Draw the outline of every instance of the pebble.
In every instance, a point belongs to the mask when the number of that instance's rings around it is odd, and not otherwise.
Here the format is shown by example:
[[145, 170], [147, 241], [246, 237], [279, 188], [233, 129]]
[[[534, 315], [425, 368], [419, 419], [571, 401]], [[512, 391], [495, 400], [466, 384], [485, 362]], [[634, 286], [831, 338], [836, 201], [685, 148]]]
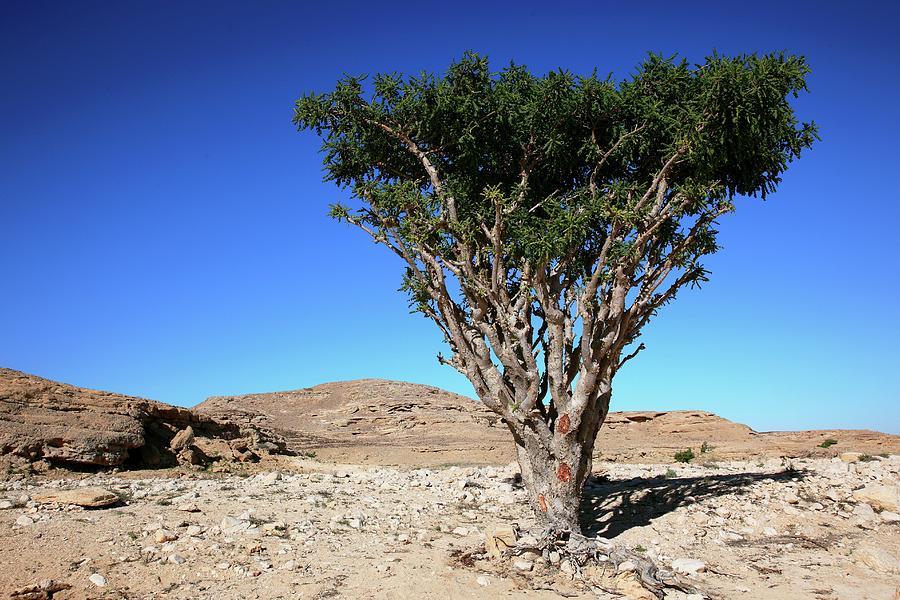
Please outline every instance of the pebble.
[[35, 521], [30, 517], [26, 515], [21, 515], [16, 519], [15, 524], [19, 526], [28, 526], [33, 525]]
[[486, 576], [482, 575], [478, 575], [476, 579], [477, 584], [481, 586], [487, 586], [490, 584], [490, 580]]
[[92, 573], [88, 578], [90, 582], [99, 587], [107, 586], [107, 579], [103, 576], [97, 573]]

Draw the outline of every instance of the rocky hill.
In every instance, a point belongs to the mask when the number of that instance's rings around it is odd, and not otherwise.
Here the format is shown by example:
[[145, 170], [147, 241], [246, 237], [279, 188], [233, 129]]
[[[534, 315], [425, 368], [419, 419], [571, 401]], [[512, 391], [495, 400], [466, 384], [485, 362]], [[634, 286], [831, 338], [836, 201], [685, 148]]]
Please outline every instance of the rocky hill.
[[251, 460], [258, 449], [277, 451], [279, 447], [250, 428], [216, 420], [206, 415], [151, 400], [72, 386], [9, 369], [0, 369], [0, 454], [33, 463], [78, 468], [106, 468], [113, 467], [136, 468], [171, 466], [179, 462], [194, 464], [206, 463], [215, 457]]
[[[285, 438], [293, 452], [315, 453], [317, 457], [342, 462], [370, 464], [500, 464], [514, 460], [514, 450], [505, 426], [495, 414], [471, 399], [430, 386], [382, 380], [361, 380], [330, 383], [293, 391], [209, 398], [194, 409], [202, 414], [243, 425], [251, 425]], [[635, 462], [672, 461], [675, 452], [689, 448], [700, 457], [713, 460], [762, 456], [826, 457], [849, 451], [872, 455], [900, 452], [900, 437], [870, 431], [848, 430], [761, 433], [706, 411], [611, 412], [597, 440], [597, 459]], [[838, 442], [824, 449], [819, 445], [830, 439]]]

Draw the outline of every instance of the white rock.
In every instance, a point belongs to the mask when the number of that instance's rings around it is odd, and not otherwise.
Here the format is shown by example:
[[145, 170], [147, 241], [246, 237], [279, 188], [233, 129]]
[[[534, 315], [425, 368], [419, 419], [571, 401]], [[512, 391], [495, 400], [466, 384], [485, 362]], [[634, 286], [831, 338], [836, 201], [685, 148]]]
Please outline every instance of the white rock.
[[891, 553], [886, 550], [873, 545], [865, 544], [857, 548], [854, 554], [859, 561], [876, 571], [883, 573], [900, 574], [900, 561], [897, 556]]
[[180, 555], [176, 554], [173, 554], [168, 557], [168, 561], [173, 564], [182, 564], [187, 561], [186, 560], [185, 558]]
[[90, 582], [99, 587], [104, 587], [107, 583], [107, 579], [103, 576], [97, 573], [93, 573], [88, 578]]
[[222, 520], [220, 524], [221, 528], [224, 530], [241, 525], [242, 521], [234, 517], [230, 516], [225, 516]]
[[620, 563], [617, 568], [617, 572], [630, 572], [635, 571], [637, 567], [633, 561], [627, 560]]
[[481, 586], [488, 586], [490, 583], [489, 579], [485, 576], [484, 575], [480, 575], [476, 578], [476, 582]]
[[879, 514], [883, 522], [889, 523], [893, 523], [900, 522], [900, 514], [894, 512], [888, 511], [884, 511]]
[[16, 519], [15, 524], [19, 526], [28, 526], [33, 525], [35, 521], [30, 517], [26, 515], [21, 515]]
[[467, 536], [469, 533], [468, 529], [464, 527], [457, 527], [452, 530], [453, 534], [458, 536], [463, 537]]
[[672, 567], [675, 572], [686, 575], [691, 575], [703, 572], [706, 570], [706, 566], [704, 562], [696, 559], [679, 558], [672, 561]]
[[14, 504], [11, 501], [7, 500], [3, 500], [1, 501], [0, 502], [0, 510], [13, 508]]
[[532, 561], [520, 559], [515, 561], [513, 565], [516, 570], [521, 571], [527, 572], [532, 570], [534, 565]]

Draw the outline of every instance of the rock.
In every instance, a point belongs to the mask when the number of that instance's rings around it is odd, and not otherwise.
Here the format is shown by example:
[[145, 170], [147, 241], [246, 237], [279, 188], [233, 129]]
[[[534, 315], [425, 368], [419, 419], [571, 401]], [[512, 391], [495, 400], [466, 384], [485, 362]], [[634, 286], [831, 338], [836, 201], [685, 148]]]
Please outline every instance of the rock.
[[617, 568], [617, 572], [621, 573], [635, 571], [637, 568], [636, 564], [630, 560], [625, 560], [618, 564]]
[[513, 564], [514, 568], [518, 571], [527, 572], [532, 571], [534, 564], [531, 560], [517, 559]]
[[854, 463], [858, 462], [862, 454], [858, 452], [844, 452], [839, 455], [840, 460], [847, 463]]
[[485, 543], [486, 552], [491, 558], [496, 559], [500, 557], [504, 551], [508, 550], [516, 545], [516, 532], [511, 526], [499, 526], [490, 531], [486, 534]]
[[106, 489], [93, 487], [87, 487], [68, 490], [56, 490], [40, 492], [33, 494], [34, 501], [40, 503], [51, 503], [75, 505], [90, 508], [98, 508], [112, 505], [118, 503], [120, 499], [118, 495]]
[[657, 600], [657, 596], [645, 588], [638, 580], [636, 574], [632, 571], [618, 573], [615, 578], [616, 591], [623, 595], [629, 600]]
[[220, 522], [220, 527], [224, 530], [239, 526], [244, 522], [240, 519], [230, 516], [226, 515]]
[[793, 505], [797, 504], [801, 501], [799, 497], [795, 492], [790, 491], [783, 495], [783, 500], [789, 504]]
[[168, 557], [168, 562], [174, 564], [178, 564], [178, 565], [182, 564], [186, 562], [186, 559], [180, 555], [176, 554], [173, 554]]
[[875, 571], [881, 573], [896, 574], [900, 574], [900, 558], [895, 554], [871, 544], [864, 543], [857, 548], [854, 552], [854, 556], [861, 562]]
[[44, 463], [65, 467], [122, 467], [126, 465], [138, 467], [157, 467], [174, 466], [179, 459], [168, 443], [190, 428], [195, 437], [211, 440], [227, 440], [245, 435], [266, 436], [249, 426], [219, 421], [208, 415], [146, 399], [76, 387], [5, 368], [0, 368], [0, 454], [13, 454], [35, 465]]
[[469, 534], [469, 530], [467, 528], [463, 527], [457, 527], [453, 529], [451, 533], [460, 537], [464, 537], [468, 535]]
[[900, 510], [900, 486], [896, 485], [870, 484], [860, 489], [853, 492], [853, 498], [859, 501], [865, 502], [876, 509], [887, 510], [893, 512]]
[[888, 511], [883, 511], [880, 513], [880, 517], [884, 523], [895, 523], [900, 522], [900, 514], [894, 512]]
[[208, 464], [212, 459], [199, 448], [196, 446], [191, 446], [180, 451], [177, 456], [179, 463], [189, 465], [199, 466]]
[[191, 446], [194, 442], [194, 432], [192, 426], [187, 426], [187, 427], [177, 432], [170, 442], [169, 446], [172, 450], [177, 452], [185, 449]]
[[679, 558], [672, 561], [672, 568], [677, 573], [685, 575], [692, 575], [706, 571], [706, 566], [704, 562], [696, 559]]
[[490, 580], [485, 576], [484, 575], [480, 575], [476, 578], [476, 582], [481, 586], [487, 586], [490, 584]]
[[161, 544], [167, 542], [176, 540], [178, 538], [177, 534], [169, 530], [165, 529], [158, 529], [154, 534], [154, 538], [157, 543]]
[[9, 596], [11, 600], [50, 600], [56, 592], [71, 589], [72, 586], [66, 583], [58, 582], [51, 579], [45, 579], [36, 584], [13, 590]]
[[261, 483], [265, 485], [269, 485], [273, 484], [282, 479], [281, 473], [277, 471], [275, 471], [266, 474], [261, 477]]
[[15, 525], [20, 526], [28, 526], [33, 525], [35, 521], [30, 517], [26, 515], [21, 515], [15, 520]]
[[97, 573], [92, 573], [88, 578], [90, 582], [99, 587], [103, 587], [107, 585], [107, 579], [103, 576]]
[[7, 500], [4, 500], [0, 501], [0, 510], [9, 509], [14, 507], [14, 505], [11, 501]]

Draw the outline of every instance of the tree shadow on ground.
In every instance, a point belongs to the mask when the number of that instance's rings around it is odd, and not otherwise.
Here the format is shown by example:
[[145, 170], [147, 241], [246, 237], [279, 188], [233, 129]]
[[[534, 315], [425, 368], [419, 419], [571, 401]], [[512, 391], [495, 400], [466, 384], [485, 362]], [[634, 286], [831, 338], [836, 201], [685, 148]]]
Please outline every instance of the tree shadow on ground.
[[626, 480], [610, 480], [603, 477], [595, 477], [588, 481], [582, 498], [580, 519], [584, 535], [612, 539], [630, 528], [649, 524], [652, 520], [674, 510], [680, 506], [728, 494], [741, 495], [747, 492], [745, 488], [759, 482], [777, 482], [804, 478], [807, 472], [799, 470], [786, 470], [778, 473], [744, 473], [675, 478], [634, 478]]

